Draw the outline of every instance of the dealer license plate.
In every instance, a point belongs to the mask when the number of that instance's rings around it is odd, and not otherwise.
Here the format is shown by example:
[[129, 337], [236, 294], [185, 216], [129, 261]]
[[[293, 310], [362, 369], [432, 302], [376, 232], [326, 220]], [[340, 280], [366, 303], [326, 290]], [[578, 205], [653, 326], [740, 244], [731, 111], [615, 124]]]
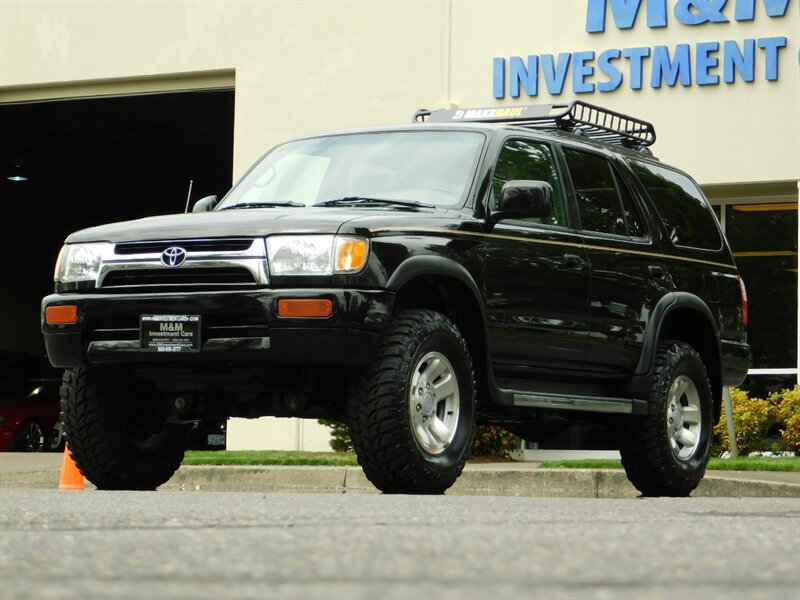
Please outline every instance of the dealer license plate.
[[207, 434], [207, 446], [224, 446], [226, 443], [226, 434]]
[[142, 351], [165, 353], [194, 352], [199, 352], [201, 343], [200, 334], [201, 315], [140, 315], [140, 347]]

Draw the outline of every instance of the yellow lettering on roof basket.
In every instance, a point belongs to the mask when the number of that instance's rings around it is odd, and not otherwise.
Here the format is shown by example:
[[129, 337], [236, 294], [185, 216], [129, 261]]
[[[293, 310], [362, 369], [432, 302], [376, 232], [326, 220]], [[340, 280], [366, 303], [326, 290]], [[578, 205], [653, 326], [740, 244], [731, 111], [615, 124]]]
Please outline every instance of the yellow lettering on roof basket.
[[543, 104], [514, 107], [495, 107], [445, 110], [434, 110], [420, 109], [414, 114], [413, 122], [447, 123], [470, 122], [506, 123], [529, 128], [559, 130], [586, 136], [598, 141], [633, 148], [644, 148], [652, 145], [657, 138], [653, 125], [646, 121], [581, 101], [574, 101], [569, 104]]

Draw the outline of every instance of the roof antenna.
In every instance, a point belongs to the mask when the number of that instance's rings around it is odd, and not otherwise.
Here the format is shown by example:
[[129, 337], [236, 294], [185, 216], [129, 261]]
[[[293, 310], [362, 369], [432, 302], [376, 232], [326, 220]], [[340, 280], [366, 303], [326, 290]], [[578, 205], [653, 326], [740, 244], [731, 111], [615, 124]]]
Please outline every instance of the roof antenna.
[[185, 210], [184, 212], [187, 213], [189, 212], [189, 206], [190, 202], [193, 183], [193, 180], [190, 180]]

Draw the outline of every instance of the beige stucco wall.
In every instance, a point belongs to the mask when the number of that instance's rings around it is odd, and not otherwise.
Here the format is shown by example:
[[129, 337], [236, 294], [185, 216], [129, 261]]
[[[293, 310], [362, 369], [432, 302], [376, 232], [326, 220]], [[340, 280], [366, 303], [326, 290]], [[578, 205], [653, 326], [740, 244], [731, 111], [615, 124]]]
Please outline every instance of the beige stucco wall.
[[299, 450], [325, 452], [332, 451], [329, 443], [330, 439], [330, 429], [320, 425], [314, 420], [306, 419], [267, 418], [255, 419], [237, 419], [229, 419], [227, 435], [227, 450], [257, 450], [261, 449], [282, 450]]
[[21, 2], [2, 0], [0, 12], [0, 86], [26, 86], [46, 83], [122, 77], [143, 78], [165, 74], [234, 69], [236, 80], [235, 171], [237, 176], [270, 146], [291, 136], [323, 129], [406, 120], [419, 105], [443, 103], [446, 66], [447, 4], [437, 3], [414, 6], [399, 2], [352, 3], [328, 2]]
[[[629, 90], [625, 85], [612, 93], [584, 95], [580, 98], [653, 121], [660, 138], [653, 150], [665, 161], [687, 169], [703, 184], [729, 184], [800, 180], [800, 0], [791, 0], [787, 17], [767, 19], [758, 0], [756, 20], [689, 27], [672, 18], [666, 29], [648, 29], [642, 15], [633, 30], [616, 30], [609, 15], [606, 33], [585, 33], [586, 0], [485, 1], [265, 2], [166, 1], [103, 2], [0, 0], [0, 101], [235, 85], [234, 177], [272, 145], [287, 138], [319, 130], [407, 121], [418, 107], [510, 105], [572, 100], [570, 84], [562, 96], [495, 100], [492, 95], [492, 58], [644, 46], [780, 36], [788, 36], [788, 47], [781, 51], [778, 82], [764, 81], [762, 54], [757, 50], [756, 82], [700, 87]], [[328, 432], [314, 422], [233, 420], [228, 438], [233, 448], [327, 449]]]
[[[800, 38], [800, 1], [791, 0], [787, 14], [781, 18], [768, 18], [757, 0], [755, 20], [737, 22], [733, 19], [734, 1], [729, 1], [725, 13], [732, 22], [694, 26], [682, 25], [671, 12], [677, 1], [667, 0], [669, 24], [665, 29], [649, 29], [646, 24], [644, 2], [635, 25], [631, 30], [619, 30], [614, 25], [609, 11], [605, 32], [590, 34], [585, 32], [586, 0], [557, 0], [548, 2], [455, 2], [453, 12], [453, 51], [452, 75], [453, 101], [463, 104], [492, 104], [489, 67], [490, 57], [582, 51], [594, 50], [598, 54], [607, 49], [689, 43], [693, 50], [695, 43], [779, 36], [789, 37], [787, 47], [780, 52], [779, 81], [764, 81], [763, 58], [756, 49], [756, 80], [749, 84], [739, 81], [731, 85], [650, 88], [647, 84], [639, 91], [629, 90], [626, 83], [611, 93], [580, 94], [580, 99], [646, 118], [654, 123], [658, 136], [654, 151], [663, 161], [684, 168], [703, 184], [755, 181], [794, 180], [800, 179], [800, 68], [798, 61]], [[556, 99], [544, 94], [545, 101], [568, 101], [576, 97], [566, 93]], [[520, 96], [519, 103], [533, 103], [536, 99]]]
[[[768, 18], [757, 0], [755, 21], [735, 22], [732, 18], [734, 1], [725, 9], [732, 22], [691, 27], [681, 24], [670, 13], [676, 0], [667, 0], [671, 19], [667, 28], [649, 30], [644, 21], [644, 7], [634, 29], [621, 31], [609, 21], [605, 34], [585, 33], [586, 0], [539, 0], [528, 2], [423, 2], [401, 1], [363, 2], [38, 2], [2, 0], [0, 4], [0, 101], [24, 99], [36, 85], [114, 78], [143, 79], [196, 72], [227, 71], [235, 74], [236, 99], [235, 170], [237, 176], [268, 147], [288, 137], [322, 129], [407, 121], [415, 108], [442, 106], [449, 102], [462, 106], [491, 106], [498, 103], [492, 96], [492, 58], [655, 45], [787, 36], [789, 45], [780, 53], [780, 79], [775, 82], [763, 81], [763, 53], [757, 49], [756, 82], [700, 87], [629, 90], [624, 85], [613, 93], [581, 95], [583, 99], [653, 120], [660, 135], [654, 151], [664, 160], [686, 168], [703, 184], [797, 180], [800, 176], [800, 74], [798, 59], [800, 39], [800, 0], [791, 0], [785, 18]], [[561, 97], [505, 98], [503, 104], [572, 100], [569, 84]], [[54, 93], [67, 93], [69, 85]]]

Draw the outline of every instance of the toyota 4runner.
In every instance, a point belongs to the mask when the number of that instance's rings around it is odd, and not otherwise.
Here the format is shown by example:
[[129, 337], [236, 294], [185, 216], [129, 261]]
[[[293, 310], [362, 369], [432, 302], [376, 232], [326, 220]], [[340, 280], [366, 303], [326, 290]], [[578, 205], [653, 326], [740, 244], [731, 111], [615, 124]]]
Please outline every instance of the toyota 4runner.
[[414, 124], [320, 134], [279, 145], [257, 162], [218, 204], [213, 196], [196, 202], [193, 212], [99, 226], [71, 234], [62, 248], [55, 271], [55, 293], [42, 300], [42, 327], [51, 364], [63, 368], [62, 417], [72, 457], [84, 475], [101, 489], [153, 489], [168, 480], [181, 463], [192, 422], [265, 415], [336, 419], [348, 423], [360, 465], [376, 487], [387, 493], [441, 494], [455, 482], [467, 460], [476, 423], [496, 424], [533, 441], [577, 424], [601, 425], [614, 436], [629, 480], [645, 495], [689, 495], [704, 475], [723, 387], [741, 383], [749, 365], [746, 294], [729, 249], [707, 200], [691, 177], [654, 159], [648, 148], [656, 138], [650, 123], [580, 102], [564, 105], [417, 112]]

